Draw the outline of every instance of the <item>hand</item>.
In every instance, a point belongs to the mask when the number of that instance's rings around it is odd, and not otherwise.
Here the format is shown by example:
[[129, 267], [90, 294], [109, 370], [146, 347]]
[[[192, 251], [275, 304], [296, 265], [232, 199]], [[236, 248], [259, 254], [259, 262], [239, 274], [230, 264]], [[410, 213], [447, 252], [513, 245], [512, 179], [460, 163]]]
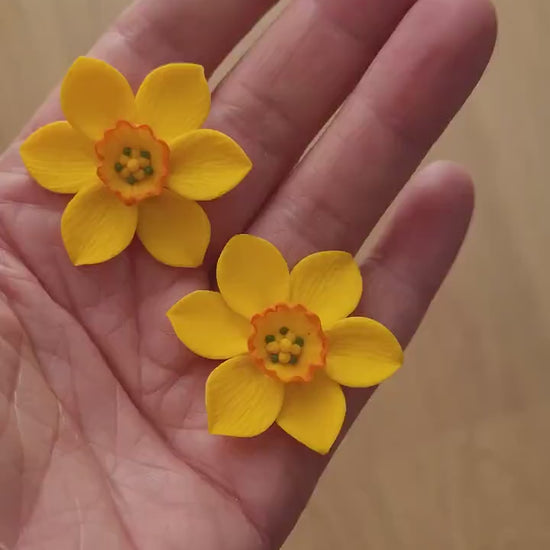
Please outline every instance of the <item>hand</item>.
[[[43, 190], [28, 177], [19, 159], [17, 139], [0, 160], [0, 335], [0, 547], [23, 549], [276, 549], [291, 530], [327, 461], [275, 428], [252, 440], [213, 437], [205, 430], [204, 383], [213, 364], [191, 355], [177, 340], [164, 313], [190, 290], [209, 287], [209, 276], [221, 247], [234, 233], [251, 232], [271, 240], [292, 263], [318, 249], [341, 249], [356, 253], [373, 226], [400, 192], [390, 217], [362, 262], [366, 290], [359, 314], [379, 319], [407, 345], [460, 247], [472, 212], [473, 194], [470, 178], [456, 166], [441, 162], [422, 170], [399, 192], [475, 84], [487, 64], [496, 34], [494, 11], [484, 0], [295, 0], [216, 91], [208, 125], [235, 137], [254, 161], [254, 171], [234, 192], [206, 206], [213, 225], [213, 241], [203, 269], [171, 269], [156, 262], [136, 242], [118, 258], [96, 267], [74, 268], [69, 261], [60, 239], [60, 214], [68, 199]], [[274, 0], [143, 0], [128, 10], [90, 53], [115, 65], [136, 85], [154, 66], [176, 60], [203, 64], [210, 73]], [[22, 134], [59, 116], [57, 98], [47, 102]], [[368, 398], [370, 391], [353, 390], [348, 393], [348, 426]], [[349, 94], [342, 108], [310, 152], [299, 161], [304, 149]]]

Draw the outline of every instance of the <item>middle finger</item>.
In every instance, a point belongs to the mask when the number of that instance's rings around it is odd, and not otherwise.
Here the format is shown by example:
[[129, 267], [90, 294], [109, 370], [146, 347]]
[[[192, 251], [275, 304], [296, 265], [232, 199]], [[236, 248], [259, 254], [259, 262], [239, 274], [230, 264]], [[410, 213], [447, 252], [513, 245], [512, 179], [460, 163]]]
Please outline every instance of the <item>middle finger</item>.
[[243, 230], [264, 201], [297, 161], [307, 145], [352, 89], [414, 0], [297, 0], [292, 2], [259, 42], [216, 91], [208, 126], [224, 131], [236, 139], [245, 149], [254, 163], [254, 171], [235, 191], [207, 206], [214, 221], [210, 258], [214, 257], [230, 235]]

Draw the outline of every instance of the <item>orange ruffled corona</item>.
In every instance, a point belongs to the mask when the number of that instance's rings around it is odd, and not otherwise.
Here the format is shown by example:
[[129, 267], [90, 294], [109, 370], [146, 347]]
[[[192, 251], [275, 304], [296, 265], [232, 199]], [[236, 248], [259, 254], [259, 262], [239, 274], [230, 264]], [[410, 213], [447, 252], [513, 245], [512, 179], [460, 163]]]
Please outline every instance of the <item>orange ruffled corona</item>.
[[168, 145], [155, 137], [150, 127], [146, 125], [137, 126], [125, 121], [119, 121], [114, 128], [106, 131], [103, 138], [95, 144], [95, 150], [100, 163], [97, 170], [97, 174], [101, 181], [125, 204], [129, 206], [136, 204], [145, 199], [162, 194], [169, 171], [169, 159], [170, 151]]
[[[268, 308], [264, 311], [253, 316], [251, 320], [252, 333], [248, 340], [248, 348], [251, 356], [257, 365], [269, 375], [277, 378], [284, 382], [310, 382], [315, 371], [325, 366], [327, 346], [326, 337], [323, 332], [319, 317], [301, 305], [292, 305], [281, 303]], [[287, 368], [290, 364], [293, 368]]]
[[38, 129], [20, 147], [21, 156], [30, 174], [43, 187], [53, 192], [76, 194], [64, 211], [61, 222], [61, 232], [69, 257], [75, 265], [100, 263], [114, 257], [127, 247], [136, 233], [145, 247], [157, 260], [172, 266], [195, 267], [201, 264], [210, 240], [210, 224], [205, 212], [197, 202], [215, 199], [233, 189], [251, 169], [251, 162], [239, 145], [221, 132], [200, 128], [208, 115], [210, 107], [210, 92], [201, 65], [176, 63], [159, 67], [146, 76], [135, 96], [123, 75], [104, 61], [83, 57], [77, 59], [65, 76], [61, 89], [61, 105], [67, 121], [55, 122]]
[[362, 292], [362, 279], [359, 268], [350, 254], [338, 251], [320, 252], [304, 258], [290, 271], [281, 253], [268, 241], [249, 235], [237, 235], [228, 242], [219, 258], [216, 273], [219, 291], [195, 291], [184, 297], [169, 310], [168, 316], [177, 335], [188, 348], [198, 355], [211, 359], [225, 360], [210, 375], [206, 384], [206, 405], [210, 433], [248, 438], [264, 432], [275, 422], [290, 435], [318, 453], [325, 454], [330, 450], [340, 431], [345, 417], [346, 403], [341, 386], [366, 387], [378, 384], [393, 374], [402, 364], [403, 352], [395, 336], [379, 322], [363, 317], [348, 317], [358, 305]]

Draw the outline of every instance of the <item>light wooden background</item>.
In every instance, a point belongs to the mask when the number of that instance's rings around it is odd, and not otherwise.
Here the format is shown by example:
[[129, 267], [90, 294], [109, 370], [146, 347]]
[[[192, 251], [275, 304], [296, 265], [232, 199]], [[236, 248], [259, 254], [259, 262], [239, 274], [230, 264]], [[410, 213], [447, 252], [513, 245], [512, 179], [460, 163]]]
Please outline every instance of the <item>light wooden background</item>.
[[[458, 262], [408, 353], [407, 367], [379, 390], [334, 460], [285, 549], [294, 550], [364, 549], [541, 550], [550, 548], [550, 186], [550, 67], [547, 53], [550, 46], [550, 0], [497, 0], [500, 19], [500, 40], [490, 70], [468, 104], [429, 157], [462, 161], [476, 176], [478, 199], [473, 226]], [[74, 56], [83, 53], [127, 0], [0, 0], [0, 145], [4, 146], [61, 76]]]

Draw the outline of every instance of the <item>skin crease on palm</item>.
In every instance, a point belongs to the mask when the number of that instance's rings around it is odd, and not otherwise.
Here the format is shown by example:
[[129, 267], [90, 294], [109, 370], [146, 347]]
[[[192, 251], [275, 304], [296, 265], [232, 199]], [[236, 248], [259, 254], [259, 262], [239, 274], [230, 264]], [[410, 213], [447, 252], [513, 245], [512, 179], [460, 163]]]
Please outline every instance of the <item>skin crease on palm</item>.
[[[213, 225], [213, 241], [204, 267], [192, 270], [168, 268], [154, 261], [137, 242], [112, 262], [78, 269], [71, 265], [60, 240], [60, 215], [68, 199], [43, 190], [28, 177], [17, 154], [21, 139], [37, 126], [61, 117], [56, 91], [0, 160], [0, 548], [23, 550], [155, 549], [248, 550], [278, 548], [292, 529], [329, 458], [318, 456], [276, 428], [254, 439], [223, 438], [207, 434], [203, 385], [214, 363], [194, 357], [174, 336], [164, 312], [188, 291], [210, 287], [215, 259], [230, 235], [247, 231], [272, 240], [292, 264], [316, 250], [341, 249], [355, 253], [382, 214], [395, 199], [392, 214], [362, 263], [366, 293], [357, 313], [379, 319], [407, 345], [455, 257], [465, 235], [473, 207], [473, 190], [468, 175], [450, 163], [438, 163], [410, 176], [477, 83], [491, 55], [496, 35], [495, 10], [484, 0], [294, 0], [214, 93], [212, 112], [205, 126], [219, 129], [239, 141], [254, 162], [254, 171], [234, 192], [206, 206]], [[143, 0], [130, 7], [89, 53], [108, 61], [127, 75], [134, 88], [153, 67], [172, 61], [200, 62], [210, 73], [274, 0]], [[373, 391], [349, 391], [347, 427]], [[303, 159], [304, 149], [345, 100], [343, 106], [319, 140]]]

